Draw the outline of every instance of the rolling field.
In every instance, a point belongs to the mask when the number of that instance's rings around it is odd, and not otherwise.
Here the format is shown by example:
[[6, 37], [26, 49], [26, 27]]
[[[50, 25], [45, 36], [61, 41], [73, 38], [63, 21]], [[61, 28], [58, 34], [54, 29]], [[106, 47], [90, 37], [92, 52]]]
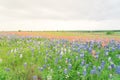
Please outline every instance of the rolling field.
[[116, 32], [116, 33], [109, 35], [108, 35], [104, 32], [52, 32], [0, 32], [0, 80], [120, 80], [120, 34]]

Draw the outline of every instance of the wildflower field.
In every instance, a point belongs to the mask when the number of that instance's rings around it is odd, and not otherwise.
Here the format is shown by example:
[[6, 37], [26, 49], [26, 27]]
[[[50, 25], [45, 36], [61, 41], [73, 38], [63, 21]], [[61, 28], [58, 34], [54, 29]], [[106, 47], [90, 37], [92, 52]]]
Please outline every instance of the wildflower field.
[[94, 35], [90, 33], [84, 34], [86, 33], [80, 33], [70, 32], [66, 33], [60, 32], [56, 33], [52, 32], [41, 32], [43, 33], [35, 32], [28, 32], [30, 33], [24, 32], [10, 32], [2, 33], [1, 31], [0, 36], [0, 80], [120, 80], [120, 34], [110, 35], [106, 35], [103, 33], [99, 34], [95, 33], [95, 35]]

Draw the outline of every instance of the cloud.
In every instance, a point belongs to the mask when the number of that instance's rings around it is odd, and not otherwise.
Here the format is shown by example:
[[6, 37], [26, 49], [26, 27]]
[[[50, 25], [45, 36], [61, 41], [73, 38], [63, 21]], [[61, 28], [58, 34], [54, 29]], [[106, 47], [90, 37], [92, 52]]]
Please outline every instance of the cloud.
[[[89, 19], [96, 20], [113, 19], [120, 18], [119, 13], [120, 15], [120, 1], [118, 0], [96, 0], [98, 1], [94, 0], [5, 0], [1, 0], [0, 3], [0, 5], [5, 7], [10, 10], [9, 11], [12, 15], [13, 13], [19, 17], [19, 15], [21, 16], [21, 15], [25, 17], [26, 15], [26, 14], [20, 13], [23, 12], [27, 12], [27, 17], [28, 19], [28, 17], [35, 18], [33, 17], [38, 18], [36, 17], [40, 18], [44, 18], [45, 17], [53, 19], [55, 18], [62, 19], [60, 18], [65, 19]], [[19, 14], [18, 16], [17, 13], [19, 13]]]
[[[120, 23], [119, 24], [120, 18], [120, 0], [82, 0], [0, 0], [0, 20], [1, 22], [0, 29], [1, 27], [6, 25], [6, 27], [10, 25], [12, 26], [12, 25], [16, 26], [15, 25], [14, 21], [18, 25], [26, 24], [32, 27], [35, 23], [37, 24], [37, 26], [41, 26], [41, 24], [38, 24], [39, 23], [41, 23], [41, 22], [46, 24], [46, 26], [55, 26], [58, 24], [62, 24], [65, 28], [62, 29], [67, 29], [69, 28], [65, 26], [76, 26], [76, 29], [84, 29], [81, 27], [77, 27], [80, 26], [87, 26], [92, 28], [89, 29], [108, 29], [108, 27], [116, 26], [115, 30], [116, 28], [119, 29]], [[49, 27], [49, 29], [55, 28], [53, 27]], [[34, 23], [28, 23], [30, 22], [34, 22]], [[42, 22], [44, 21], [46, 21], [47, 22]], [[36, 23], [35, 20], [36, 21], [38, 22]], [[91, 27], [93, 26], [95, 26], [95, 27]], [[105, 27], [100, 27], [103, 26]], [[50, 23], [51, 21], [51, 25]], [[25, 27], [24, 25], [23, 27]], [[30, 28], [32, 29], [34, 28]], [[72, 30], [72, 27], [71, 28]]]

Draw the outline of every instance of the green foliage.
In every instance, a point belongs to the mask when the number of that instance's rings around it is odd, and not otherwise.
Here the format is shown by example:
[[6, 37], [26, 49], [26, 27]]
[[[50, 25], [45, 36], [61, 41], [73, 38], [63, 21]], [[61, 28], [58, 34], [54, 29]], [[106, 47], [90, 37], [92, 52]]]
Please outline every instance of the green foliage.
[[7, 73], [5, 72], [6, 71], [1, 68], [0, 69], [0, 80], [7, 80]]
[[111, 31], [107, 31], [106, 34], [107, 35], [111, 35], [115, 33]]
[[22, 30], [18, 30], [18, 32], [22, 32]]
[[[102, 47], [98, 48], [96, 43], [93, 47], [93, 49], [100, 53], [98, 59], [94, 58], [89, 51], [82, 49], [79, 50], [82, 52], [75, 52], [71, 50], [71, 42], [65, 42], [64, 45], [61, 41], [59, 44], [55, 44], [59, 42], [52, 40], [37, 38], [11, 38], [13, 39], [2, 38], [0, 45], [0, 59], [2, 60], [0, 64], [0, 80], [33, 80], [33, 76], [37, 76], [39, 80], [42, 78], [43, 80], [47, 80], [48, 77], [52, 78], [52, 80], [109, 80], [109, 74], [113, 74], [114, 77], [113, 78], [114, 80], [118, 80], [120, 79], [119, 75], [116, 74], [114, 70], [108, 71], [108, 65], [110, 64], [108, 61], [108, 57], [111, 57], [114, 63], [117, 65], [119, 64], [120, 60], [119, 58], [116, 58], [116, 55], [120, 54], [120, 50], [113, 51], [109, 52], [108, 56], [105, 56], [105, 48]], [[107, 61], [106, 62], [105, 68], [101, 71], [100, 75], [92, 74], [90, 74], [90, 71], [93, 67], [93, 65], [97, 67], [100, 66], [101, 62], [101, 60]], [[83, 76], [83, 71], [85, 66], [81, 66], [80, 63], [81, 65], [82, 60], [86, 60], [86, 64], [92, 63], [91, 64], [87, 70], [87, 75], [85, 76]], [[68, 62], [65, 61], [66, 59], [67, 58], [71, 59], [72, 68], [69, 72], [68, 74], [64, 74], [64, 69], [67, 68], [68, 68]], [[59, 50], [61, 50], [62, 49], [66, 49], [66, 53], [62, 56], [62, 58], [58, 60], [58, 63], [55, 63], [55, 59], [58, 58], [59, 58]], [[40, 71], [39, 67], [43, 67], [44, 63], [45, 64], [48, 66], [43, 71]], [[84, 52], [85, 55], [84, 58], [80, 58], [80, 53], [83, 52]], [[77, 60], [76, 61], [76, 57], [77, 55], [79, 59]], [[6, 71], [6, 70], [4, 69], [8, 68], [11, 69]], [[59, 70], [58, 67], [61, 66], [61, 67]], [[47, 62], [44, 60], [47, 59]], [[115, 46], [115, 44], [111, 46]], [[65, 47], [65, 44], [66, 45], [68, 46]], [[49, 64], [49, 68], [48, 65], [48, 63]], [[22, 53], [22, 58], [21, 56]], [[79, 74], [77, 73], [80, 72]], [[80, 44], [79, 42], [78, 44]], [[76, 48], [77, 50], [77, 47]], [[111, 47], [110, 48], [111, 50]]]

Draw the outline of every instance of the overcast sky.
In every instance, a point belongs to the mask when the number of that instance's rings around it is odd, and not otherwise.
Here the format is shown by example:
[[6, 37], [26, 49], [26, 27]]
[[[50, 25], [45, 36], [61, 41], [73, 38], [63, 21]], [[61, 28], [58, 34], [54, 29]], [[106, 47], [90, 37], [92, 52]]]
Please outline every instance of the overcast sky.
[[120, 31], [120, 0], [0, 0], [0, 30], [23, 30], [117, 30], [119, 29]]

